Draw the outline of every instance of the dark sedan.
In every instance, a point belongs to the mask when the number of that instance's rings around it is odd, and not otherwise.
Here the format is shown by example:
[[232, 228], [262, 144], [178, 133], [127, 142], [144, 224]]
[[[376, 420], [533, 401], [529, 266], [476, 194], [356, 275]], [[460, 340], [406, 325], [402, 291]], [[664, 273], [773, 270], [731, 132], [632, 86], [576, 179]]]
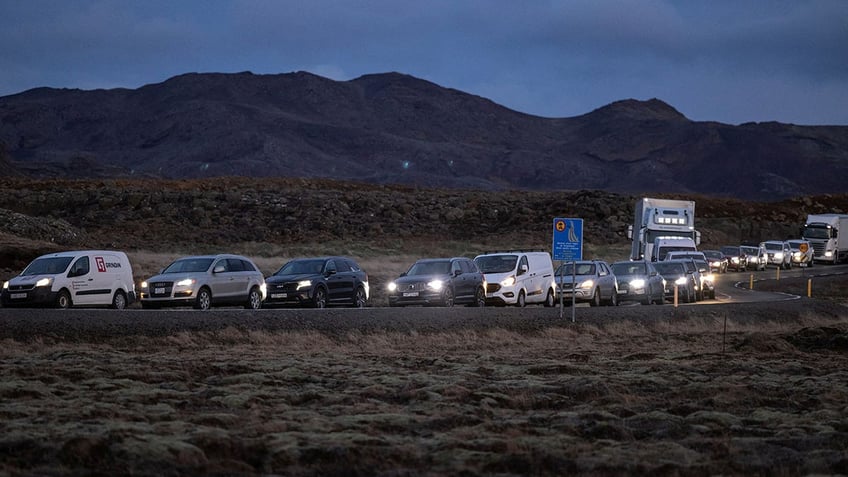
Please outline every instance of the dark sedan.
[[276, 273], [266, 278], [267, 296], [264, 306], [284, 305], [322, 308], [332, 305], [344, 305], [358, 307], [366, 307], [369, 297], [368, 274], [352, 259], [345, 257], [318, 257], [316, 258], [301, 258], [292, 260], [283, 265]]
[[738, 272], [747, 270], [748, 260], [746, 253], [741, 246], [723, 246], [720, 250], [728, 259], [728, 268]]
[[388, 300], [390, 306], [422, 305], [443, 306], [451, 307], [455, 304], [464, 304], [481, 307], [486, 305], [486, 284], [483, 274], [472, 260], [462, 257], [450, 258], [422, 259], [414, 263], [407, 272], [388, 284]]

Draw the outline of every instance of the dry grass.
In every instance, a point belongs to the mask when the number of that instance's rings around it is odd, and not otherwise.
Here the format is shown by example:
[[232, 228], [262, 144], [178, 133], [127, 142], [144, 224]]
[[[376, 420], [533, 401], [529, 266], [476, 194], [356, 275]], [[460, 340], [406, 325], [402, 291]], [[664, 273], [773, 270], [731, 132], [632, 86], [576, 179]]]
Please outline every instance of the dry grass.
[[[213, 332], [180, 332], [162, 338], [138, 337], [86, 344], [4, 341], [0, 347], [0, 414], [5, 428], [0, 440], [0, 471], [12, 474], [110, 473], [144, 475], [187, 473], [321, 475], [568, 474], [827, 474], [841, 472], [846, 464], [848, 381], [847, 321], [806, 316], [799, 322], [770, 322], [767, 326], [728, 319], [728, 337], [722, 336], [723, 319], [647, 323], [615, 322], [548, 327], [536, 332], [519, 332], [496, 328], [443, 333], [353, 331], [331, 336], [313, 331], [275, 332], [228, 328]], [[823, 347], [801, 347], [792, 341], [802, 337]]]

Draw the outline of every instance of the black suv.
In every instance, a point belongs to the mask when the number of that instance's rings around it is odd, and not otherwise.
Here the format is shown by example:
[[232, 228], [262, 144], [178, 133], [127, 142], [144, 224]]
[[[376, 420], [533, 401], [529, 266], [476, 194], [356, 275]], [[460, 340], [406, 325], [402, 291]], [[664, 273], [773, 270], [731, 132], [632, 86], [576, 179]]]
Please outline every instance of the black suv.
[[263, 304], [267, 306], [281, 305], [308, 306], [316, 308], [323, 308], [330, 305], [347, 305], [361, 308], [366, 306], [369, 298], [369, 286], [367, 273], [361, 269], [355, 261], [346, 257], [317, 257], [315, 258], [301, 258], [292, 260], [283, 265], [276, 273], [266, 278], [267, 298]]
[[486, 293], [484, 276], [472, 260], [464, 257], [423, 259], [413, 264], [407, 272], [388, 284], [388, 296], [389, 306], [422, 305], [440, 305], [450, 307], [457, 303], [480, 307], [485, 306]]

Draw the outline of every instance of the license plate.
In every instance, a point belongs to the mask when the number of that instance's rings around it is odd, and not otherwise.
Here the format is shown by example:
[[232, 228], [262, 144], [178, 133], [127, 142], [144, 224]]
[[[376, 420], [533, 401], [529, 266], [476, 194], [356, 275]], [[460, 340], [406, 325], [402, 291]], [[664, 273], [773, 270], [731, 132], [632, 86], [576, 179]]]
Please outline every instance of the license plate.
[[25, 293], [14, 293], [10, 294], [10, 296], [11, 299], [23, 299], [27, 298], [27, 294]]
[[287, 298], [287, 294], [285, 293], [273, 293], [275, 294], [271, 294], [271, 298], [276, 299], [283, 298]]
[[165, 292], [165, 288], [155, 288], [154, 290], [154, 294], [164, 294]]
[[419, 296], [419, 292], [404, 292], [403, 295], [405, 297], [415, 297]]

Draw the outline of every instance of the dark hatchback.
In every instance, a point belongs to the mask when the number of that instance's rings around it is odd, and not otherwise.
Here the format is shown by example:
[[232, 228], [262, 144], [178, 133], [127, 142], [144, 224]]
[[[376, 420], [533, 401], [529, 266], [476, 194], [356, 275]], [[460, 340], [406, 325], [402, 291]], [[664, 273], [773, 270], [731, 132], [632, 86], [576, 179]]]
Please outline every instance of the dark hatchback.
[[293, 306], [321, 308], [333, 305], [363, 307], [367, 305], [370, 291], [367, 273], [353, 260], [348, 257], [331, 257], [301, 258], [292, 260], [283, 265], [277, 272], [265, 279], [267, 296], [263, 306]]
[[486, 305], [486, 284], [483, 274], [472, 260], [462, 257], [454, 258], [422, 259], [414, 263], [408, 271], [388, 284], [388, 300], [390, 306], [422, 305], [443, 306], [451, 307], [455, 304], [464, 304], [481, 307]]

